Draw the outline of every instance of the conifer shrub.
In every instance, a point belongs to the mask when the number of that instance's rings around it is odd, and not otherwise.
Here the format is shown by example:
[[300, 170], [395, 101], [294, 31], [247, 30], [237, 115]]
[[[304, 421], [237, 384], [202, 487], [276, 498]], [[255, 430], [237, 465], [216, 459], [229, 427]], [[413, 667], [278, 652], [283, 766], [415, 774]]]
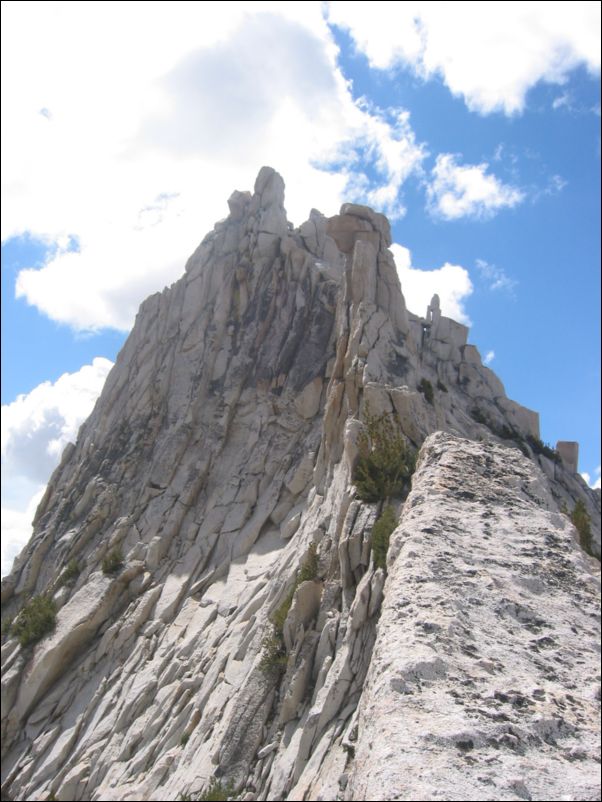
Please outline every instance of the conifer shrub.
[[375, 416], [367, 412], [365, 416], [366, 429], [358, 436], [358, 448], [359, 454], [353, 477], [358, 497], [365, 502], [375, 502], [401, 496], [409, 482], [415, 468], [415, 454], [407, 443], [392, 415]]
[[521, 436], [513, 429], [506, 424], [503, 424], [496, 432], [501, 439], [511, 440], [515, 440]]
[[259, 666], [260, 670], [266, 675], [276, 679], [283, 673], [286, 667], [287, 659], [286, 649], [281, 631], [278, 631], [274, 625], [273, 631], [265, 636], [262, 642], [262, 654]]
[[517, 430], [505, 424], [500, 425], [491, 420], [479, 407], [473, 407], [470, 412], [472, 418], [477, 422], [488, 427], [492, 433], [501, 439], [508, 440], [512, 440], [525, 456], [530, 459], [531, 455], [526, 445], [525, 440], [521, 433]]
[[78, 577], [81, 570], [79, 564], [75, 558], [72, 558], [69, 562], [58, 578], [56, 586], [61, 587], [74, 581]]
[[390, 536], [394, 530], [397, 524], [394, 510], [391, 506], [387, 506], [375, 523], [371, 532], [373, 558], [375, 567], [383, 568], [386, 572], [386, 560], [389, 544]]
[[225, 802], [229, 799], [234, 797], [234, 786], [231, 781], [225, 784], [222, 783], [214, 777], [211, 781], [209, 787], [201, 794], [197, 792], [182, 794], [179, 797], [182, 802]]
[[471, 416], [476, 422], [487, 426], [492, 426], [489, 420], [485, 414], [481, 409], [477, 407], [473, 407], [470, 412]]
[[527, 435], [526, 440], [528, 444], [536, 455], [542, 455], [555, 462], [560, 462], [560, 456], [558, 452], [540, 439], [532, 435]]
[[1, 620], [1, 627], [0, 631], [2, 636], [10, 637], [12, 633], [12, 626], [14, 619], [13, 615], [8, 614], [3, 616]]
[[295, 584], [283, 601], [271, 616], [271, 621], [278, 633], [282, 634], [285, 621], [289, 613], [297, 586], [297, 584]]
[[234, 792], [234, 788], [231, 782], [224, 784], [214, 777], [211, 781], [208, 789], [198, 797], [199, 802], [226, 802]]
[[293, 586], [287, 595], [284, 600], [272, 615], [271, 620], [278, 632], [282, 633], [283, 627], [291, 607], [294, 596], [296, 590], [302, 582], [316, 579], [318, 570], [318, 557], [316, 545], [312, 542], [309, 547], [306, 557], [297, 574], [295, 582]]
[[264, 637], [262, 644], [262, 657], [259, 665], [261, 670], [266, 674], [273, 676], [278, 676], [284, 671], [287, 661], [287, 654], [283, 634], [284, 625], [292, 604], [295, 592], [302, 582], [318, 579], [318, 555], [315, 543], [311, 543], [306, 556], [298, 572], [293, 586], [283, 601], [271, 616], [272, 631]]
[[429, 404], [433, 405], [434, 399], [434, 391], [431, 383], [428, 379], [422, 378], [417, 388], [424, 396], [426, 400]]
[[297, 582], [298, 585], [305, 581], [316, 580], [318, 573], [318, 556], [316, 544], [312, 542], [309, 547], [308, 552], [300, 569]]
[[590, 556], [594, 556], [592, 550], [592, 543], [591, 520], [583, 501], [580, 498], [576, 503], [571, 516], [571, 520], [578, 532], [580, 545]]
[[30, 599], [19, 612], [10, 627], [10, 634], [17, 638], [22, 647], [26, 647], [37, 642], [54, 630], [56, 622], [56, 604], [51, 597], [44, 595], [37, 595]]
[[124, 558], [122, 550], [119, 548], [115, 548], [105, 556], [102, 562], [102, 570], [105, 575], [112, 575], [118, 573], [124, 565]]

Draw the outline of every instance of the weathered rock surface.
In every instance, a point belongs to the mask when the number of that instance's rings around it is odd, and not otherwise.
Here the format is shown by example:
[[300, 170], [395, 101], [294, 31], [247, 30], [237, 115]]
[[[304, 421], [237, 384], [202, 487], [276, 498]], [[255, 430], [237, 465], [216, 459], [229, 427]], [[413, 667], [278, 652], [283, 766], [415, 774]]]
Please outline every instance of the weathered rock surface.
[[[283, 178], [263, 167], [251, 192], [235, 192], [229, 199], [230, 215], [203, 239], [178, 283], [143, 302], [132, 331], [76, 444], [67, 448], [37, 511], [33, 536], [1, 588], [6, 613], [16, 612], [31, 593], [53, 593], [59, 608], [55, 632], [27, 650], [10, 637], [2, 646], [2, 788], [12, 799], [170, 800], [202, 791], [216, 777], [248, 799], [380, 798], [371, 777], [380, 775], [390, 799], [411, 786], [397, 783], [404, 766], [411, 766], [416, 782], [407, 793], [426, 798], [453, 798], [458, 788], [482, 798], [539, 798], [545, 781], [533, 779], [530, 762], [559, 794], [590, 793], [595, 786], [592, 656], [596, 634], [591, 611], [595, 562], [580, 551], [575, 530], [560, 509], [582, 501], [592, 520], [592, 552], [600, 552], [600, 500], [574, 471], [572, 459], [550, 460], [540, 446], [537, 414], [506, 398], [502, 384], [467, 343], [468, 329], [443, 316], [434, 298], [425, 319], [407, 312], [390, 250], [391, 236], [387, 219], [365, 207], [347, 203], [330, 219], [316, 211], [296, 230], [286, 221]], [[410, 499], [395, 501], [401, 516], [390, 553], [388, 577], [372, 563], [370, 541], [378, 506], [357, 500], [351, 476], [366, 412], [395, 414], [404, 435], [421, 453], [421, 466]], [[271, 617], [290, 598], [283, 628], [287, 662], [281, 675], [261, 669]], [[386, 728], [375, 725], [390, 705], [390, 730], [404, 747], [378, 756]], [[101, 573], [102, 559], [115, 548], [124, 554], [124, 568], [112, 578]], [[318, 554], [315, 577], [296, 582], [312, 545]], [[58, 576], [73, 558], [82, 570], [72, 583], [59, 588]], [[466, 774], [462, 787], [450, 778]]]
[[599, 583], [585, 565], [589, 559], [580, 549], [565, 517], [552, 511], [554, 505], [540, 473], [523, 455], [498, 445], [476, 443], [438, 432], [426, 440], [401, 522], [392, 537], [386, 591], [375, 645], [360, 705], [356, 751], [345, 794], [345, 799], [455, 799], [459, 800], [538, 799], [599, 799], [599, 758], [600, 666], [597, 648], [599, 633]]

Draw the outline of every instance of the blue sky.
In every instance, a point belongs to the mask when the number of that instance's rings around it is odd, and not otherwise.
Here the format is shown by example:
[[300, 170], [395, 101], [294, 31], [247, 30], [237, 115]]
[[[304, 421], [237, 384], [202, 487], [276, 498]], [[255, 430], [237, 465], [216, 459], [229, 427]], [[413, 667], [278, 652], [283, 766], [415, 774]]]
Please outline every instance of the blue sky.
[[227, 214], [226, 200], [233, 189], [250, 189], [261, 164], [272, 164], [286, 179], [288, 217], [299, 225], [313, 206], [330, 215], [347, 199], [367, 203], [390, 216], [402, 289], [411, 310], [422, 314], [432, 292], [440, 293], [444, 313], [471, 325], [471, 339], [504, 383], [509, 396], [540, 413], [543, 440], [574, 439], [580, 441], [580, 468], [595, 483], [600, 466], [600, 3], [312, 3], [147, 4], [142, 17], [139, 4], [6, 2], [2, 4], [2, 408], [3, 574], [29, 531], [29, 521], [52, 468], [90, 410], [143, 298], [180, 277], [186, 259], [214, 222]]

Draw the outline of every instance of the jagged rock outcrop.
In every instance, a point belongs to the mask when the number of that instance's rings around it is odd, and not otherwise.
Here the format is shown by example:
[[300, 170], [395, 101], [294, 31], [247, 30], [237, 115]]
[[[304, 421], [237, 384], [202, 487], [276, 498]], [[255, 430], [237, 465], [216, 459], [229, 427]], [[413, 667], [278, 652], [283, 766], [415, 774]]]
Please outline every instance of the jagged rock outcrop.
[[[577, 534], [560, 508], [582, 502], [592, 521], [591, 551], [599, 553], [599, 499], [569, 467], [541, 450], [537, 415], [506, 398], [502, 385], [467, 341], [467, 329], [442, 315], [435, 301], [424, 320], [406, 310], [391, 252], [388, 220], [364, 206], [345, 204], [333, 219], [314, 211], [297, 230], [286, 221], [282, 177], [262, 167], [253, 192], [235, 192], [229, 200], [230, 215], [205, 237], [176, 284], [145, 301], [92, 414], [62, 458], [36, 514], [34, 535], [1, 588], [9, 614], [32, 593], [52, 592], [59, 607], [55, 632], [28, 649], [9, 637], [2, 647], [2, 785], [13, 799], [159, 800], [194, 795], [216, 778], [248, 799], [373, 798], [379, 721], [391, 693], [391, 732], [407, 718], [403, 754], [387, 756], [390, 795], [406, 793], [391, 786], [406, 760], [419, 775], [422, 744], [443, 774], [406, 788], [444, 798], [447, 779], [467, 765], [494, 757], [489, 739], [499, 740], [502, 798], [540, 798], [541, 785], [515, 757], [523, 748], [539, 770], [582, 789], [593, 788], [591, 745], [593, 625], [590, 610], [595, 561], [580, 551]], [[389, 576], [371, 558], [371, 531], [379, 509], [356, 498], [352, 472], [367, 413], [391, 415], [421, 458], [411, 496], [396, 501], [400, 519], [389, 555]], [[283, 616], [283, 670], [265, 670], [272, 619], [279, 610]], [[439, 703], [448, 722], [420, 728], [419, 717]], [[117, 549], [125, 564], [116, 574], [103, 574], [102, 560]], [[65, 585], [58, 579], [69, 561], [76, 561], [81, 573]], [[498, 799], [471, 776], [462, 791], [484, 793]], [[568, 663], [579, 648], [581, 660], [572, 680]], [[312, 573], [301, 582], [297, 571], [311, 563]], [[529, 673], [530, 680], [514, 678], [514, 665]]]

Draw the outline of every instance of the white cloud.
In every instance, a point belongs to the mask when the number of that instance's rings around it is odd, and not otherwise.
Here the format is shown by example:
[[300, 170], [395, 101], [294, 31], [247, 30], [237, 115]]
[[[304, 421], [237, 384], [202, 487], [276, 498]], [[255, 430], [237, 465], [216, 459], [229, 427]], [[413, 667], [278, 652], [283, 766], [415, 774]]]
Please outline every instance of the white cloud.
[[594, 472], [596, 478], [592, 479], [591, 475], [587, 472], [582, 472], [581, 475], [587, 484], [593, 489], [601, 489], [602, 485], [601, 472], [601, 466], [597, 466]]
[[495, 351], [493, 350], [489, 350], [486, 354], [484, 359], [483, 361], [485, 365], [489, 365], [494, 360], [495, 356]]
[[552, 197], [559, 195], [564, 189], [568, 183], [563, 177], [557, 174], [553, 174], [548, 177], [546, 184], [538, 187], [534, 186], [529, 189], [529, 198], [531, 203], [537, 203], [541, 198]]
[[515, 206], [524, 199], [524, 195], [518, 188], [505, 184], [494, 175], [487, 172], [489, 167], [487, 163], [463, 166], [458, 164], [454, 154], [439, 154], [431, 174], [432, 178], [427, 187], [427, 195], [431, 212], [436, 215], [448, 220], [458, 219], [464, 217], [489, 218], [502, 208]]
[[489, 263], [485, 260], [480, 259], [476, 259], [476, 266], [481, 276], [487, 283], [489, 290], [505, 290], [511, 292], [518, 284], [517, 280], [512, 278], [501, 268]]
[[0, 576], [4, 576], [10, 572], [14, 560], [32, 535], [32, 522], [38, 505], [41, 500], [45, 490], [45, 486], [41, 486], [32, 496], [24, 511], [17, 510], [2, 506], [1, 513], [2, 518], [1, 533], [1, 549]]
[[413, 267], [410, 250], [403, 246], [395, 243], [391, 247], [395, 260], [407, 308], [415, 314], [425, 316], [427, 307], [436, 292], [440, 298], [442, 314], [466, 325], [472, 324], [464, 307], [466, 300], [474, 290], [467, 270], [461, 266], [446, 263], [438, 269], [424, 270]]
[[20, 395], [12, 403], [2, 406], [1, 426], [2, 482], [2, 575], [9, 570], [13, 559], [31, 535], [31, 521], [51, 473], [58, 463], [65, 445], [75, 440], [79, 427], [91, 411], [112, 365], [108, 359], [98, 357], [75, 373], [65, 373], [55, 382], [44, 382], [25, 395]]
[[569, 110], [572, 108], [572, 100], [571, 96], [569, 92], [564, 92], [556, 97], [552, 103], [552, 109], [556, 110], [563, 107]]
[[339, 2], [330, 3], [329, 17], [332, 22], [349, 30], [359, 50], [365, 54], [374, 68], [387, 69], [400, 65], [407, 66], [424, 79], [440, 76], [453, 94], [463, 97], [469, 108], [484, 114], [500, 111], [510, 115], [524, 110], [527, 92], [540, 81], [562, 85], [573, 68], [583, 65], [593, 74], [600, 72], [600, 4], [596, 2], [549, 3], [531, 2], [413, 2], [395, 3], [374, 1], [370, 4]]
[[[287, 184], [286, 206], [291, 220], [302, 223], [319, 197], [322, 212], [333, 215], [343, 200], [365, 201], [394, 216], [403, 214], [402, 184], [422, 163], [426, 150], [415, 138], [407, 112], [399, 109], [379, 110], [353, 100], [349, 86], [337, 66], [335, 45], [318, 3], [215, 3], [150, 3], [141, 37], [139, 5], [126, 3], [100, 5], [40, 4], [33, 15], [29, 5], [9, 4], [2, 16], [3, 239], [26, 232], [49, 242], [49, 256], [42, 268], [21, 271], [16, 293], [53, 319], [85, 331], [107, 326], [127, 330], [142, 299], [178, 278], [189, 255], [215, 220], [227, 214], [226, 200], [233, 189], [251, 189], [260, 166], [270, 164], [281, 172]], [[53, 247], [70, 234], [79, 240], [79, 252]]]

